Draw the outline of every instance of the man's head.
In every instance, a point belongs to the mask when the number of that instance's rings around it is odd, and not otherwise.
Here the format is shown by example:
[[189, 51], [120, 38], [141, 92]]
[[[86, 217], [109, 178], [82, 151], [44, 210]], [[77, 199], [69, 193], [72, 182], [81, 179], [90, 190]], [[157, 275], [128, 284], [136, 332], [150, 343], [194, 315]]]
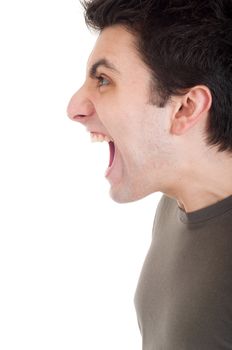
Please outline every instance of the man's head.
[[72, 97], [67, 114], [73, 119], [82, 122], [89, 131], [107, 135], [114, 143], [110, 142], [111, 156], [115, 160], [108, 171], [107, 176], [111, 184], [111, 195], [116, 201], [123, 202], [138, 199], [150, 193], [157, 191], [167, 192], [175, 184], [188, 160], [205, 147], [215, 147], [219, 151], [232, 151], [232, 15], [232, 1], [210, 1], [150, 0], [124, 1], [120, 0], [93, 0], [84, 3], [87, 25], [101, 32], [88, 63], [86, 80], [82, 88]]

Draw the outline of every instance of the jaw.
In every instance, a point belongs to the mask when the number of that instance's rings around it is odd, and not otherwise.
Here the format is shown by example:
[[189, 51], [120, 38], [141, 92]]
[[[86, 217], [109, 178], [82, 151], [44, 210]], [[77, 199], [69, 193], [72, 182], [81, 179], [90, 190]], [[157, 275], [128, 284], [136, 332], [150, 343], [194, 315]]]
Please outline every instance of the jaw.
[[[136, 155], [132, 152], [131, 147], [127, 147], [122, 154], [121, 150], [122, 146], [121, 146], [120, 150], [117, 145], [112, 138], [104, 134], [97, 132], [91, 131], [91, 137], [93, 142], [101, 142], [106, 141], [109, 146], [109, 163], [105, 173], [105, 176], [108, 181], [110, 185], [110, 195], [112, 199], [116, 202], [121, 203], [126, 203], [135, 201], [140, 199], [148, 195], [152, 192], [150, 188], [145, 188], [144, 184], [145, 180], [148, 184], [147, 174], [143, 172], [147, 165], [140, 162], [141, 154]], [[130, 160], [128, 163], [128, 159]]]

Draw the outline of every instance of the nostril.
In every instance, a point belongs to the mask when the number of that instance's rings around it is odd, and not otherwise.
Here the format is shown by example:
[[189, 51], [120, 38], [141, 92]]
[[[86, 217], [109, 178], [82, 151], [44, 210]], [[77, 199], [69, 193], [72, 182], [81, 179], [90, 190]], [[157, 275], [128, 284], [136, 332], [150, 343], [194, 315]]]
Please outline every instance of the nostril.
[[74, 121], [81, 122], [81, 123], [85, 123], [86, 120], [87, 122], [88, 116], [82, 114], [78, 114], [73, 116], [70, 118]]

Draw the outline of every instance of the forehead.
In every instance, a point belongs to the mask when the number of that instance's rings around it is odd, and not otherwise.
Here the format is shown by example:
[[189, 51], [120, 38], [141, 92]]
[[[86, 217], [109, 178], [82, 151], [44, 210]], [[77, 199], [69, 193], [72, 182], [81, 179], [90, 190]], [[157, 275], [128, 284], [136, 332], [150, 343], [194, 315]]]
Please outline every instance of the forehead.
[[135, 36], [126, 30], [124, 27], [118, 25], [116, 26], [108, 27], [101, 32], [96, 42], [92, 52], [89, 57], [87, 64], [87, 70], [90, 70], [95, 63], [100, 60], [105, 59], [112, 63], [116, 68], [120, 69], [120, 67], [124, 69], [135, 68], [135, 66], [142, 67], [146, 69], [145, 65], [139, 55], [135, 46], [136, 40]]

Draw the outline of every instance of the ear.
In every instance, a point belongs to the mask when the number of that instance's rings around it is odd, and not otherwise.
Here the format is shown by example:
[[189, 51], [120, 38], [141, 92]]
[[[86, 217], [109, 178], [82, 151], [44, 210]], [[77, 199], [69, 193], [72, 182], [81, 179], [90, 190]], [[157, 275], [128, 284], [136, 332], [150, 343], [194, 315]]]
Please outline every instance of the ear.
[[175, 113], [172, 120], [171, 131], [172, 134], [181, 135], [187, 132], [191, 128], [200, 120], [208, 115], [208, 111], [209, 111], [212, 104], [212, 96], [210, 90], [206, 86], [203, 85], [199, 86], [195, 86], [188, 91], [185, 95], [177, 97], [178, 101], [178, 109]]

